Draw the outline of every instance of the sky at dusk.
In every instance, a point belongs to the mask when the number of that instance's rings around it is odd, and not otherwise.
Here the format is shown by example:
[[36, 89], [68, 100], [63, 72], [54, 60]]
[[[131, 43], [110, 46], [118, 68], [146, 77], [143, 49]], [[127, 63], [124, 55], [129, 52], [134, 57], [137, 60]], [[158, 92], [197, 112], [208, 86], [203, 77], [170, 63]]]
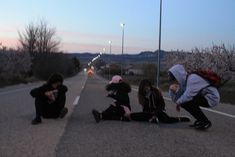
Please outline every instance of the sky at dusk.
[[[0, 0], [0, 43], [9, 47], [16, 47], [18, 43], [18, 31], [23, 31], [25, 27], [32, 22], [36, 22], [42, 19], [46, 20], [49, 27], [55, 27], [57, 31], [57, 35], [61, 42], [61, 50], [68, 52], [99, 52], [106, 48], [106, 51], [109, 51], [109, 40], [112, 40], [112, 53], [118, 54], [121, 52], [122, 38], [122, 29], [119, 23], [125, 23], [124, 32], [124, 53], [138, 53], [142, 51], [154, 51], [158, 49], [159, 17], [159, 8], [160, 0]], [[189, 51], [194, 47], [203, 48], [210, 47], [214, 44], [219, 44], [223, 43], [229, 46], [235, 45], [235, 0], [163, 0], [162, 25], [162, 49], [167, 50], [185, 50]]]

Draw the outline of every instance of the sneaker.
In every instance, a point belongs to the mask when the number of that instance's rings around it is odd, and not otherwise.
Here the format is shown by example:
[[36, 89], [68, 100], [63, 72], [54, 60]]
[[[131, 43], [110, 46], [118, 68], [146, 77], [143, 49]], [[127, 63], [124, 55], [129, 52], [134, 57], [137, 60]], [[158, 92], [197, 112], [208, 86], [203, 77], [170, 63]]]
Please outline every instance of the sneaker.
[[188, 117], [179, 117], [179, 121], [182, 122], [190, 122], [190, 118]]
[[191, 125], [188, 126], [192, 127], [196, 127], [201, 123], [199, 122], [201, 121], [197, 120]]
[[209, 121], [205, 121], [207, 122], [199, 122], [199, 123], [196, 127], [195, 125], [195, 129], [202, 130], [206, 130], [212, 126], [212, 123]]
[[67, 113], [68, 113], [68, 110], [65, 106], [61, 111], [59, 116], [60, 118], [64, 118]]
[[99, 123], [101, 119], [101, 115], [97, 110], [93, 109], [92, 112], [93, 115], [97, 123]]
[[34, 125], [40, 124], [42, 122], [41, 118], [36, 118], [32, 120], [31, 124]]
[[158, 118], [155, 116], [153, 116], [150, 120], [149, 118], [149, 122], [152, 123], [158, 124], [159, 122]]

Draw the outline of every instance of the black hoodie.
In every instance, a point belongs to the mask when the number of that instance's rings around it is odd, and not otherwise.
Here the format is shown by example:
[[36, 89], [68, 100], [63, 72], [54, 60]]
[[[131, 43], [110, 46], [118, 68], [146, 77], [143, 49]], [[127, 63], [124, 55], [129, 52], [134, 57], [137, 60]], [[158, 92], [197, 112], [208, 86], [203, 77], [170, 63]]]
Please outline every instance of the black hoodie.
[[109, 96], [107, 97], [110, 97], [116, 100], [115, 103], [117, 105], [123, 105], [127, 107], [131, 110], [130, 102], [128, 93], [131, 92], [131, 89], [130, 85], [124, 82], [120, 82], [122, 83], [116, 83], [118, 84], [112, 83], [107, 85], [106, 88], [107, 91], [112, 91], [112, 93], [107, 95]]

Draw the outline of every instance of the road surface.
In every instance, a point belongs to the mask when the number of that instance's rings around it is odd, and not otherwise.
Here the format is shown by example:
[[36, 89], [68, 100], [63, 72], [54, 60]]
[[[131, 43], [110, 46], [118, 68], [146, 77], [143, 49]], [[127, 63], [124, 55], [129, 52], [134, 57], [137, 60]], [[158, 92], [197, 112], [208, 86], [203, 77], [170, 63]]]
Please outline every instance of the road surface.
[[[113, 100], [105, 97], [106, 93], [105, 89], [106, 81], [96, 75], [88, 77], [82, 73], [65, 81], [65, 83], [69, 88], [66, 105], [69, 109], [69, 114], [63, 119], [52, 120], [43, 119], [43, 123], [34, 127], [30, 123], [34, 115], [33, 99], [29, 95], [30, 89], [42, 83], [36, 83], [29, 85], [16, 86], [0, 89], [0, 103], [1, 107], [0, 114], [0, 157], [30, 157], [34, 156], [47, 157], [138, 157], [187, 157], [191, 156], [196, 157], [230, 157], [234, 156], [235, 150], [235, 118], [232, 117], [235, 115], [235, 106], [229, 105], [220, 105], [214, 109], [233, 116], [228, 116], [208, 111], [205, 112], [214, 125], [207, 131], [197, 131], [187, 126], [194, 121], [193, 117], [191, 123], [166, 124], [155, 124], [135, 122], [103, 121], [97, 124], [91, 115], [91, 110], [95, 108], [101, 111], [105, 109]], [[140, 111], [141, 109], [137, 101], [137, 91], [134, 87], [130, 95], [131, 105], [134, 111]], [[170, 101], [166, 101], [166, 108], [169, 115], [177, 116], [178, 114], [175, 110], [175, 106]], [[181, 115], [188, 115], [186, 112], [182, 111]]]

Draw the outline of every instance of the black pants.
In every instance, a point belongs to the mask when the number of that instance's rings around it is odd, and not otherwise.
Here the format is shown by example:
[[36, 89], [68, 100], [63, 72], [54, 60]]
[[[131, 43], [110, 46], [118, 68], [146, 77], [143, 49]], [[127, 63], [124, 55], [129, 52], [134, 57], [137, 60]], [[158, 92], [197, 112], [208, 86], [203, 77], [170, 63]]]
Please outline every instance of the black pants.
[[171, 117], [166, 114], [165, 112], [161, 111], [156, 113], [140, 112], [136, 113], [131, 113], [131, 120], [138, 121], [148, 121], [155, 116], [158, 118], [159, 122], [166, 123], [174, 123], [179, 122], [179, 118], [175, 117]]
[[181, 104], [182, 109], [183, 108], [191, 114], [196, 120], [201, 121], [208, 121], [208, 119], [205, 115], [200, 108], [200, 106], [205, 107], [209, 107], [209, 105], [206, 99], [204, 99], [206, 98], [200, 95], [198, 95], [194, 97], [193, 100], [185, 103]]
[[66, 98], [65, 94], [61, 94], [55, 101], [56, 102], [50, 103], [49, 103], [45, 100], [37, 98], [35, 100], [36, 117], [36, 118], [40, 118], [41, 116], [45, 118], [58, 118], [62, 109], [64, 108], [65, 104]]
[[105, 120], [122, 120], [120, 119], [124, 116], [125, 112], [123, 108], [124, 107], [111, 105], [110, 106], [100, 114], [102, 114], [102, 119]]

